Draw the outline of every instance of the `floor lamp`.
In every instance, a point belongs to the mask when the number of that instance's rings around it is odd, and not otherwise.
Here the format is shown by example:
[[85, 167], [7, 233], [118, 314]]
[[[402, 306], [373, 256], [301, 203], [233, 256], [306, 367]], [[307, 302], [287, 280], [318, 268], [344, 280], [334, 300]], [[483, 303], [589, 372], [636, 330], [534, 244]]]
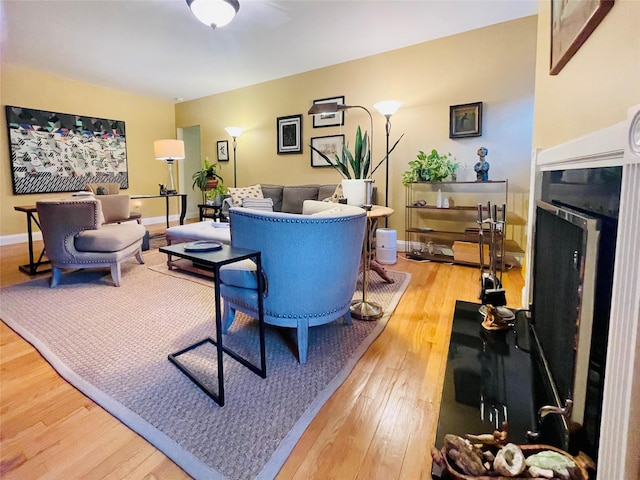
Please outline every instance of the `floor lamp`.
[[169, 175], [169, 188], [166, 190], [167, 194], [176, 194], [177, 192], [175, 188], [173, 172], [173, 164], [174, 160], [185, 159], [185, 153], [184, 142], [181, 140], [165, 139], [167, 140], [160, 140], [154, 141], [154, 155], [157, 160], [164, 160], [167, 162]]
[[225, 129], [229, 135], [234, 139], [232, 144], [233, 148], [234, 176], [234, 187], [237, 187], [237, 180], [236, 157], [236, 151], [237, 143], [236, 139], [240, 136], [244, 129], [240, 127], [226, 127]]
[[[369, 174], [369, 178], [365, 179], [366, 191], [366, 198], [364, 208], [367, 213], [367, 219], [365, 225], [365, 242], [363, 246], [362, 262], [363, 264], [363, 289], [362, 300], [355, 300], [351, 302], [350, 311], [352, 316], [361, 320], [375, 320], [379, 318], [383, 315], [383, 310], [381, 306], [367, 299], [371, 254], [371, 228], [372, 228], [370, 212], [372, 208], [372, 181]], [[330, 103], [318, 103], [313, 105], [308, 112], [309, 115], [318, 115], [322, 114], [335, 113], [353, 108], [360, 108], [366, 111], [370, 119], [370, 124], [371, 128], [370, 132], [369, 155], [370, 160], [373, 142], [373, 121], [371, 113], [367, 108], [359, 105], [345, 105], [332, 102]]]
[[[388, 199], [389, 195], [389, 140], [391, 126], [390, 117], [395, 114], [402, 104], [402, 101], [391, 100], [384, 101], [374, 104], [374, 108], [386, 118], [386, 123], [385, 127], [386, 135], [386, 145], [385, 168], [385, 207], [389, 205]], [[385, 217], [385, 229], [388, 225], [388, 217]]]

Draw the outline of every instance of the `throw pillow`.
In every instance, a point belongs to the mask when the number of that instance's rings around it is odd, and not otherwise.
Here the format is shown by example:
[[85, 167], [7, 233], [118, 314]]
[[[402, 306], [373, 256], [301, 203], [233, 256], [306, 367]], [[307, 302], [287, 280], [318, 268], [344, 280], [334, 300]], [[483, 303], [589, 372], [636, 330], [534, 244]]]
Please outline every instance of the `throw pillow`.
[[243, 198], [242, 201], [242, 207], [251, 209], [264, 211], [273, 212], [273, 200], [270, 198]]
[[339, 203], [339, 199], [343, 197], [343, 192], [342, 185], [340, 182], [335, 189], [335, 190], [331, 196], [323, 199], [323, 201], [331, 202], [335, 203]]
[[237, 188], [232, 187], [228, 188], [228, 193], [230, 196], [234, 207], [238, 207], [242, 206], [242, 200], [245, 198], [264, 198], [260, 184], [250, 186]]

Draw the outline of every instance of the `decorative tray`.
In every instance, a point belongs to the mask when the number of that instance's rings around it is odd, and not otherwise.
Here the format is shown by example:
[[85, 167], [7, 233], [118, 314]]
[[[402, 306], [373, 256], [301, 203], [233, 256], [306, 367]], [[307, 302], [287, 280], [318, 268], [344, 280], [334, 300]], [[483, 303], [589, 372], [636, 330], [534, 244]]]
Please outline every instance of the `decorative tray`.
[[222, 243], [217, 241], [198, 241], [185, 244], [184, 247], [185, 252], [205, 252], [218, 250], [222, 249]]

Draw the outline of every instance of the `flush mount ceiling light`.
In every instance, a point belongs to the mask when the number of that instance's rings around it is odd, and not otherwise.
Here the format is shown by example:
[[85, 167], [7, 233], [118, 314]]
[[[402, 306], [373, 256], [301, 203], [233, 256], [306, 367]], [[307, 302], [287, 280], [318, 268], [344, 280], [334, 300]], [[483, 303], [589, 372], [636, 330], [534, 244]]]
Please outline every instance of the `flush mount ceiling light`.
[[186, 2], [197, 19], [203, 23], [213, 28], [222, 27], [231, 22], [239, 10], [239, 2], [236, 0], [186, 0]]

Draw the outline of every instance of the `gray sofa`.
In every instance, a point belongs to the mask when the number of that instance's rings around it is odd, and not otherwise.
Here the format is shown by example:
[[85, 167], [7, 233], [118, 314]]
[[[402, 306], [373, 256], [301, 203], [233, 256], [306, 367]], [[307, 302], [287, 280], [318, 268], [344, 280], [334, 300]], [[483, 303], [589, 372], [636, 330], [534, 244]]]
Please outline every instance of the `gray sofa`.
[[[314, 184], [290, 186], [269, 184], [260, 184], [262, 192], [264, 198], [270, 198], [273, 202], [273, 210], [277, 212], [301, 214], [303, 207], [304, 200], [317, 200], [322, 201], [332, 196], [337, 188], [337, 184]], [[223, 218], [228, 218], [229, 209], [233, 205], [228, 197], [224, 202], [222, 208]]]

